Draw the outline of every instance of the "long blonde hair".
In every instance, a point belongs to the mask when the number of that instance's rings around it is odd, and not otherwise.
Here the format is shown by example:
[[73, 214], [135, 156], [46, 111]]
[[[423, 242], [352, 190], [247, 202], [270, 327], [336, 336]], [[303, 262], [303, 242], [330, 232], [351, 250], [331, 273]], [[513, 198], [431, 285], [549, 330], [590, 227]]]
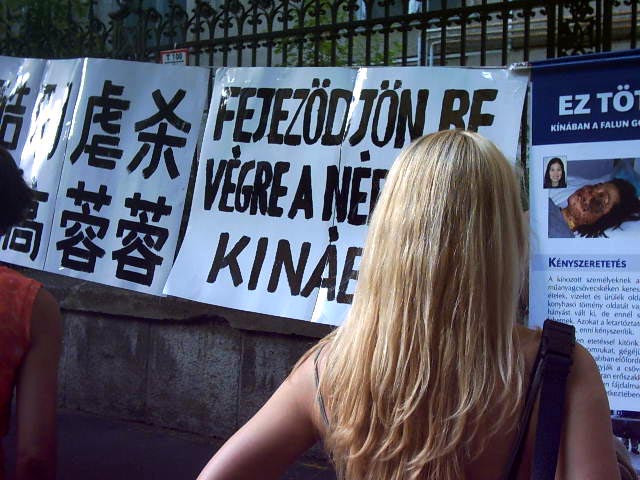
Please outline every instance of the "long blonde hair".
[[[493, 143], [477, 134], [465, 131], [442, 131], [419, 139], [402, 152], [393, 165], [371, 221], [352, 307], [345, 323], [316, 347], [326, 346], [326, 360], [319, 386], [330, 421], [324, 442], [334, 461], [339, 478], [362, 480], [456, 479], [464, 477], [464, 467], [484, 446], [484, 439], [506, 425], [520, 405], [522, 395], [523, 362], [516, 347], [515, 314], [528, 251], [516, 172]], [[490, 432], [480, 431], [486, 424], [489, 410], [492, 414]]]

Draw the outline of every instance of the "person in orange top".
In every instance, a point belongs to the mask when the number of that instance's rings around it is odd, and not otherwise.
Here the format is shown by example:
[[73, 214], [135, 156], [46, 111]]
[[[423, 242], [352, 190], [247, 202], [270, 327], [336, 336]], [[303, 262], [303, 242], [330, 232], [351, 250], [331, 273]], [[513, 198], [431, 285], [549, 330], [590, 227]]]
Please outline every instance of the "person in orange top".
[[[4, 266], [0, 266], [0, 438], [7, 434], [10, 415], [12, 394], [16, 390], [17, 437], [16, 456], [16, 480], [47, 480], [56, 478], [56, 418], [58, 361], [60, 356], [62, 331], [60, 314], [57, 301], [40, 283]], [[23, 180], [21, 172], [7, 151], [0, 147], [0, 235], [4, 234], [23, 219], [32, 202], [32, 192]], [[0, 480], [4, 480], [4, 456], [0, 446]]]

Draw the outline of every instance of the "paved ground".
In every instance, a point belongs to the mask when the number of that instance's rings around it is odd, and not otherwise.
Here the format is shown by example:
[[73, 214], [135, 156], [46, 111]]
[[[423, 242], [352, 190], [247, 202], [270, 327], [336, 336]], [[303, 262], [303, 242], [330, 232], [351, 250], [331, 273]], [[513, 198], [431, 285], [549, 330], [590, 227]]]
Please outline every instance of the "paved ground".
[[[205, 443], [186, 435], [168, 431], [158, 431], [147, 426], [76, 413], [61, 413], [59, 417], [59, 455], [58, 480], [193, 480], [210, 457], [220, 444]], [[327, 465], [320, 462], [299, 462], [287, 471], [281, 480], [335, 480], [335, 474]], [[13, 430], [5, 440], [9, 474], [13, 469]], [[640, 470], [640, 455], [633, 454], [632, 460], [636, 469]], [[6, 480], [13, 480], [11, 474]]]
[[[159, 432], [146, 426], [75, 413], [61, 413], [59, 417], [59, 455], [58, 480], [180, 480], [185, 479], [193, 480], [219, 445], [205, 443], [185, 435], [165, 431]], [[326, 465], [300, 462], [292, 467], [281, 479], [285, 480], [335, 480], [335, 475]], [[13, 456], [13, 436], [11, 432], [5, 442], [9, 473], [13, 470], [10, 460]], [[7, 480], [13, 480], [10, 475]]]

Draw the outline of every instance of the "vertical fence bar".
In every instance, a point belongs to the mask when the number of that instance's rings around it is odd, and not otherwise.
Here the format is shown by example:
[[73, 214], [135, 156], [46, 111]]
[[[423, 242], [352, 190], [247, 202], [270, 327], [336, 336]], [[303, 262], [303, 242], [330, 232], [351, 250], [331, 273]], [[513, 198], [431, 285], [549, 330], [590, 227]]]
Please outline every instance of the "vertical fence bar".
[[[219, 16], [213, 11], [213, 18], [208, 22], [208, 39], [212, 41], [215, 37], [216, 27], [218, 23]], [[214, 55], [217, 48], [212, 45], [208, 50], [208, 66], [214, 66]], [[211, 94], [210, 92], [208, 98], [210, 98]]]
[[195, 12], [194, 24], [195, 32], [195, 42], [197, 46], [195, 49], [195, 65], [198, 66], [200, 65], [200, 59], [201, 47], [200, 49], [201, 41], [200, 31], [201, 29], [201, 10], [196, 5]]
[[355, 0], [348, 0], [348, 10], [349, 26], [347, 32], [347, 65], [353, 65], [353, 60], [354, 38], [356, 34], [355, 29], [351, 26], [355, 20], [355, 8], [359, 8], [359, 6]]
[[523, 7], [524, 22], [523, 53], [523, 61], [529, 61], [530, 36], [530, 25], [532, 10], [530, 7]]
[[[372, 26], [368, 23], [365, 30], [365, 65], [367, 66], [371, 64], [371, 46]], [[371, 21], [372, 15], [372, 11], [375, 0], [370, 0], [366, 2], [366, 19]]]
[[[288, 31], [289, 6], [289, 0], [283, 0], [283, 9], [282, 32], [285, 33]], [[282, 43], [282, 66], [288, 66], [288, 38], [285, 36], [283, 36]]]
[[446, 65], [446, 52], [447, 46], [446, 27], [448, 22], [447, 9], [447, 0], [442, 0], [442, 7], [440, 19], [440, 54], [439, 65], [442, 66]]
[[[96, 44], [95, 40], [93, 26], [94, 28], [95, 16], [94, 5], [93, 1], [90, 1], [87, 16], [88, 20], [88, 24], [86, 41], [88, 42], [85, 44], [91, 48]], [[119, 32], [115, 25], [116, 20], [111, 20], [112, 30], [112, 56], [114, 51], [117, 51], [117, 46], [120, 40]]]
[[502, 15], [502, 27], [501, 64], [505, 66], [508, 62], [509, 31], [510, 16], [511, 12], [508, 7], [508, 6], [503, 4]]
[[254, 67], [257, 65], [257, 53], [258, 43], [256, 37], [258, 32], [257, 28], [258, 24], [258, 6], [256, 1], [252, 1], [252, 9], [251, 13], [252, 21], [252, 34], [253, 38], [251, 44], [251, 66]]
[[[229, 48], [229, 21], [230, 23], [229, 14], [229, 0], [226, 0], [222, 7], [223, 9], [223, 35], [222, 56], [222, 60], [223, 66], [228, 66]], [[210, 38], [215, 35], [210, 34]]]
[[487, 41], [487, 19], [488, 15], [486, 10], [487, 4], [487, 0], [482, 0], [482, 4], [483, 10], [480, 16], [481, 20], [480, 39], [480, 63], [482, 66], [486, 65]]
[[601, 0], [597, 0], [596, 3], [595, 39], [595, 48], [596, 52], [601, 52], [603, 49], [603, 16], [602, 11]]
[[556, 17], [555, 4], [549, 2], [547, 6], [545, 7], [547, 12], [547, 58], [555, 58], [556, 54]]
[[320, 2], [321, 0], [315, 0], [315, 19], [314, 23], [315, 27], [314, 34], [314, 47], [313, 62], [314, 66], [319, 66], [320, 62], [320, 35], [319, 31], [321, 22], [321, 18], [320, 18], [322, 6]]
[[145, 13], [143, 9], [143, 0], [138, 0], [137, 17], [137, 41], [132, 42], [134, 46], [133, 51], [133, 58], [136, 60], [141, 61], [143, 56], [146, 33], [145, 23]]
[[[303, 0], [299, 7], [300, 9], [298, 13], [298, 28], [304, 28], [305, 24], [305, 18], [309, 3]], [[297, 66], [303, 66], [304, 63], [303, 58], [304, 42], [304, 38], [302, 34], [298, 38], [298, 55]], [[311, 0], [309, 1], [315, 1]]]
[[[467, 13], [460, 13], [460, 49], [459, 47], [460, 54], [460, 60], [459, 64], [462, 66], [466, 66], [466, 35], [467, 17]], [[464, 8], [466, 8], [467, 4], [466, 0], [462, 0], [461, 5]]]
[[637, 13], [638, 1], [636, 0], [632, 0], [631, 5], [631, 12], [630, 43], [630, 48], [635, 49], [637, 45], [637, 27], [638, 17]]
[[176, 38], [175, 31], [176, 28], [174, 19], [175, 19], [174, 11], [172, 2], [169, 5], [169, 10], [168, 14], [169, 18], [169, 22], [168, 26], [169, 32], [168, 38], [170, 45], [174, 45], [176, 43], [175, 36]]
[[631, 0], [631, 28], [629, 32], [631, 39], [628, 45], [632, 48], [636, 48], [637, 42], [636, 38], [638, 35], [638, 0]]
[[388, 19], [390, 15], [390, 4], [392, 0], [384, 0], [384, 17], [382, 26], [383, 38], [383, 65], [387, 66], [389, 63], [389, 38], [391, 23]]
[[418, 64], [422, 66], [426, 65], [427, 51], [427, 37], [428, 21], [424, 20], [427, 13], [426, 2], [422, 1], [421, 4], [421, 18], [420, 27], [419, 60]]
[[334, 1], [330, 6], [331, 11], [332, 27], [331, 43], [330, 56], [330, 62], [331, 66], [335, 66], [337, 62], [337, 47], [338, 31], [336, 26], [338, 23], [338, 12], [340, 2]]
[[[604, 10], [603, 15], [603, 27], [602, 50], [605, 51], [610, 51], [612, 48], [612, 28], [613, 16], [612, 12], [613, 6], [612, 4], [613, 2], [609, 0], [605, 0]], [[636, 0], [631, 0], [632, 8], [632, 12], [634, 7], [638, 8]], [[632, 24], [632, 28], [636, 29], [636, 22], [633, 18]], [[631, 38], [635, 40], [634, 36]]]
[[402, 44], [401, 63], [402, 67], [407, 65], [408, 45], [408, 36], [409, 24], [406, 19], [409, 14], [408, 7], [408, 0], [403, 0], [402, 10], [404, 19], [401, 26], [402, 30]]
[[244, 15], [238, 16], [236, 14], [236, 23], [237, 37], [238, 39], [236, 45], [237, 51], [237, 55], [236, 66], [243, 66], [243, 50], [244, 44], [243, 40], [244, 36], [244, 27], [245, 17]]
[[[568, 26], [565, 24], [564, 13], [565, 7], [563, 2], [560, 2], [557, 7], [557, 20], [555, 24], [556, 46], [556, 51], [555, 55], [558, 57], [565, 56], [567, 55], [568, 48], [573, 47], [573, 45], [568, 45], [567, 42], [569, 35], [566, 34]], [[565, 36], [562, 36], [564, 30]]]
[[272, 36], [273, 34], [273, 21], [276, 13], [275, 10], [272, 14], [267, 17], [268, 24], [267, 25], [267, 30], [270, 35], [268, 40], [264, 43], [267, 49], [267, 53], [266, 66], [271, 68], [272, 64], [272, 52], [274, 45], [274, 41]]

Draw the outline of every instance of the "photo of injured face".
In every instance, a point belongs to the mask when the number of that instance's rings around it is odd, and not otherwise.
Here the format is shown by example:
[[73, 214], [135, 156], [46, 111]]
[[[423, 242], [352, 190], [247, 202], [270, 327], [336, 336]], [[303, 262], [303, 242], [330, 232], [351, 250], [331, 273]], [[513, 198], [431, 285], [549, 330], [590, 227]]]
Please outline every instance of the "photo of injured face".
[[640, 159], [627, 158], [621, 159], [586, 160], [569, 161], [567, 165], [567, 187], [562, 189], [549, 190], [548, 234], [549, 238], [627, 238], [636, 240], [640, 234], [640, 193]]

